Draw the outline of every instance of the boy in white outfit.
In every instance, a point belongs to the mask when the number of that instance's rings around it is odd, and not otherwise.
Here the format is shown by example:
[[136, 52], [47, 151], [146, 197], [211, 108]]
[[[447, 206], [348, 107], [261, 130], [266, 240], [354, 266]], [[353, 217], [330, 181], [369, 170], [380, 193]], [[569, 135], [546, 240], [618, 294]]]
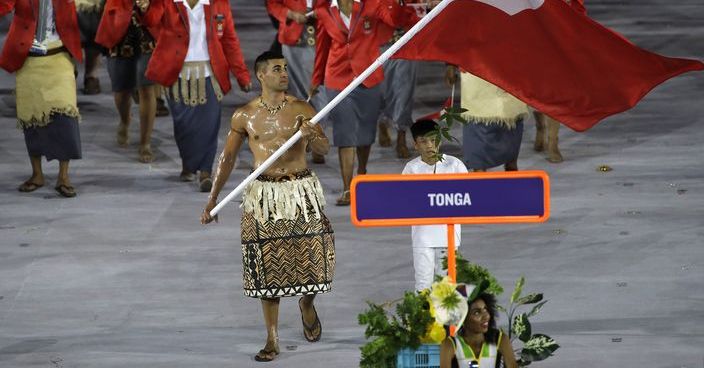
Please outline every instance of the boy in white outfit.
[[[431, 287], [435, 274], [445, 276], [442, 265], [442, 260], [447, 251], [447, 225], [424, 225], [412, 227], [413, 260], [415, 273], [415, 290], [420, 291]], [[415, 149], [421, 154], [406, 164], [402, 174], [436, 174], [467, 173], [467, 168], [461, 160], [455, 157], [444, 154], [438, 155], [439, 147], [435, 142], [435, 135], [431, 133], [437, 130], [438, 124], [432, 120], [419, 120], [410, 127]], [[455, 224], [455, 244], [459, 248], [461, 237], [461, 226]]]

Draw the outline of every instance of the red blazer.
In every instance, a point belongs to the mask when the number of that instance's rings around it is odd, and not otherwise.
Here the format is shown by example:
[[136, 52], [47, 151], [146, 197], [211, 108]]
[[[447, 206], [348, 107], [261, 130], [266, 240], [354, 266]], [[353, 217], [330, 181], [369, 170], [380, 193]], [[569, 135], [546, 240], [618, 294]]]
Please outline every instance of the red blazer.
[[306, 0], [266, 0], [266, 5], [268, 13], [279, 21], [278, 35], [278, 39], [281, 44], [290, 45], [295, 45], [297, 42], [304, 28], [304, 24], [299, 24], [287, 18], [288, 10], [304, 13], [307, 11]]
[[[0, 57], [0, 67], [10, 72], [14, 72], [22, 67], [27, 57], [33, 41], [37, 22], [35, 16], [38, 12], [39, 0], [0, 0], [0, 16], [7, 14], [14, 9], [15, 13]], [[53, 0], [52, 2], [55, 13], [57, 31], [63, 43], [75, 60], [82, 61], [82, 52], [75, 5], [74, 0]]]
[[[152, 0], [148, 10], [143, 18], [144, 24], [150, 27], [158, 26], [159, 30], [156, 46], [151, 57], [146, 73], [147, 78], [164, 86], [171, 86], [176, 82], [183, 66], [188, 49], [189, 37], [189, 24], [186, 6], [182, 1], [164, 0]], [[211, 65], [214, 76], [220, 85], [223, 93], [227, 93], [231, 88], [229, 76], [229, 71], [233, 72], [241, 88], [250, 83], [250, 75], [245, 64], [239, 41], [234, 28], [234, 24], [230, 7], [228, 0], [210, 0], [210, 5], [204, 4], [204, 12], [206, 20], [206, 36]]]
[[[134, 4], [134, 0], [107, 0], [95, 38], [95, 42], [109, 49], [115, 46], [125, 37], [132, 17], [132, 12]], [[158, 37], [158, 32], [156, 27], [148, 27], [149, 32], [156, 40]]]
[[[395, 28], [404, 26], [406, 20], [403, 7], [398, 4], [396, 0], [354, 0], [350, 25], [351, 31], [348, 31], [339, 14], [339, 8], [331, 8], [329, 2], [321, 2], [316, 5], [315, 12], [317, 18], [316, 51], [312, 83], [316, 86], [324, 83], [326, 87], [337, 90], [342, 90], [357, 76], [361, 74], [380, 54], [378, 32], [385, 28], [384, 24]], [[362, 83], [368, 88], [373, 87], [383, 81], [383, 70], [379, 68]]]

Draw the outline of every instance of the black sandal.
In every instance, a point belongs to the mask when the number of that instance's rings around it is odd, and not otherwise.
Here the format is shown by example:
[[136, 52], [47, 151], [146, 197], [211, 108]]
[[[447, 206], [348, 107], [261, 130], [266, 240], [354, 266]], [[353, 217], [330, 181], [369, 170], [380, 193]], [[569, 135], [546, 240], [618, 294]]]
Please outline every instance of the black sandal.
[[42, 185], [44, 184], [39, 184], [32, 182], [29, 180], [27, 180], [18, 187], [18, 191], [26, 193], [32, 192], [44, 186]]
[[57, 192], [60, 195], [67, 198], [71, 198], [76, 196], [76, 193], [74, 187], [69, 185], [63, 184], [59, 184], [61, 185], [58, 185], [54, 188]]
[[[315, 320], [311, 326], [307, 325], [303, 317], [303, 309], [301, 305], [303, 298], [299, 298], [299, 308], [301, 312], [301, 316], [303, 327], [303, 334], [305, 339], [310, 342], [316, 342], [320, 340], [322, 333], [322, 326], [318, 316], [317, 310], [316, 310], [314, 305], [312, 305], [313, 310], [315, 314]], [[319, 331], [317, 335], [313, 335], [315, 330]]]
[[262, 349], [255, 355], [254, 360], [258, 362], [268, 362], [272, 361], [278, 356], [279, 352], [275, 349], [270, 350], [264, 349]]

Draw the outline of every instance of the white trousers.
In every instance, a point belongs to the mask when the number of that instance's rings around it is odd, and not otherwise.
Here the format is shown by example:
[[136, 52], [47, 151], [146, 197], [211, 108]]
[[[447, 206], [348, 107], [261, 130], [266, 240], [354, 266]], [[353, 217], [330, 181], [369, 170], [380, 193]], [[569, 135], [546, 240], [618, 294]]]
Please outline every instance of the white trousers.
[[416, 291], [420, 291], [424, 289], [430, 288], [434, 280], [434, 275], [446, 276], [447, 274], [446, 270], [443, 270], [442, 259], [447, 255], [447, 249], [442, 247], [434, 248], [427, 248], [413, 247], [413, 260], [415, 275], [415, 287]]

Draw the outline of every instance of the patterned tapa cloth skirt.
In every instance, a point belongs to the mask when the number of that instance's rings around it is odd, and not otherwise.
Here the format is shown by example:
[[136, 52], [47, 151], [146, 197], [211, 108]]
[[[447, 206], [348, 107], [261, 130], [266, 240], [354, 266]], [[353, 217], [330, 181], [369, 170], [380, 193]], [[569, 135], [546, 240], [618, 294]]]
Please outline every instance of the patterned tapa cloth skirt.
[[241, 229], [243, 268], [243, 287], [245, 296], [260, 298], [268, 298], [325, 293], [331, 290], [335, 264], [334, 234], [329, 221], [323, 212], [324, 200], [323, 192], [318, 179], [312, 172], [306, 170], [291, 177], [279, 178], [261, 176], [246, 189], [244, 196]]
[[80, 134], [78, 121], [79, 117], [76, 94], [76, 88], [73, 63], [67, 52], [61, 52], [53, 55], [37, 57], [28, 57], [16, 77], [16, 99], [18, 127], [23, 129], [28, 154], [35, 157], [44, 156], [48, 160], [57, 159], [61, 161], [65, 161], [82, 158]]

